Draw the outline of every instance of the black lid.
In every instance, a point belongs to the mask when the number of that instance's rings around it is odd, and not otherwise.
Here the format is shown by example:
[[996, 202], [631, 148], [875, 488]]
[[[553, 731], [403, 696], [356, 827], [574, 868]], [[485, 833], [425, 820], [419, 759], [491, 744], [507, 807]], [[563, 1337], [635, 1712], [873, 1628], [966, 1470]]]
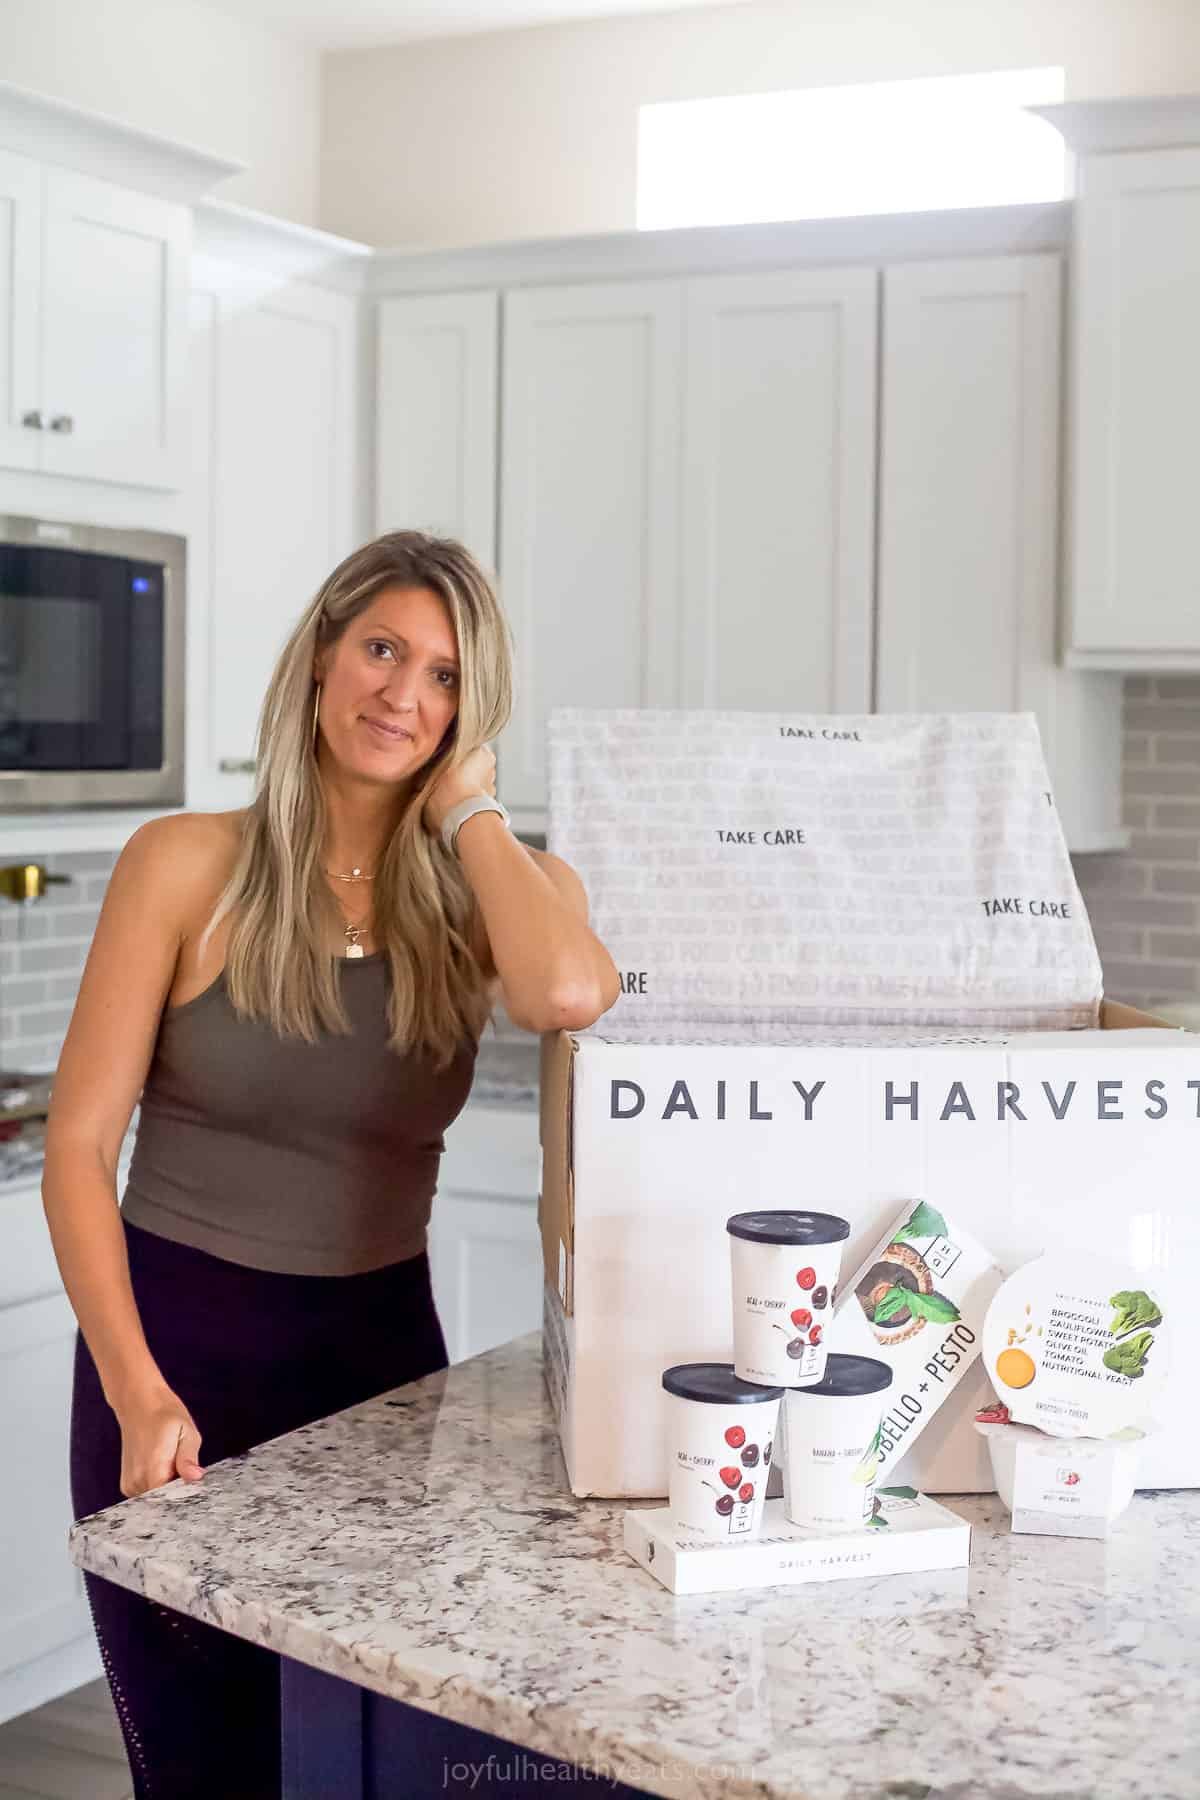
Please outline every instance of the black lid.
[[756, 1385], [738, 1378], [731, 1363], [691, 1363], [672, 1366], [662, 1373], [662, 1386], [666, 1391], [687, 1399], [716, 1404], [737, 1404], [767, 1401], [781, 1397], [784, 1388]]
[[848, 1238], [850, 1229], [849, 1222], [835, 1215], [819, 1212], [780, 1210], [741, 1212], [727, 1219], [727, 1231], [732, 1235], [748, 1240], [771, 1244], [792, 1244], [799, 1245], [832, 1243]]
[[789, 1388], [788, 1392], [803, 1395], [846, 1397], [862, 1396], [884, 1391], [891, 1385], [893, 1377], [891, 1368], [880, 1360], [868, 1357], [830, 1352], [827, 1357], [825, 1374], [820, 1382], [805, 1387]]

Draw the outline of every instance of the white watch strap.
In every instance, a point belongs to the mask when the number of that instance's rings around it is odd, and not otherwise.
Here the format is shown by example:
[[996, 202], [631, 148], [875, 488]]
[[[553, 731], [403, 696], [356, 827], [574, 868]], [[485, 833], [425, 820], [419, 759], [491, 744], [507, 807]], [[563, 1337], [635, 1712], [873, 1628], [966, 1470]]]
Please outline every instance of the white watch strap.
[[441, 832], [444, 845], [449, 852], [455, 853], [455, 839], [459, 828], [468, 818], [481, 811], [494, 811], [500, 814], [506, 826], [509, 826], [509, 813], [500, 801], [488, 795], [472, 795], [459, 802], [449, 810], [443, 821]]

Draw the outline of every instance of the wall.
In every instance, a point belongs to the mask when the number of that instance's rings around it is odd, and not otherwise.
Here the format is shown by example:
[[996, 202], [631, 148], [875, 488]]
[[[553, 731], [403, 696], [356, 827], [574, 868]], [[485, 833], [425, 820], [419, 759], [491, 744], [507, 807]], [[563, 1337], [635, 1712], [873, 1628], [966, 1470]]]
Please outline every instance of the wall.
[[213, 191], [222, 198], [306, 224], [317, 223], [320, 143], [320, 55], [198, 0], [5, 0], [0, 7], [0, 77], [15, 84], [247, 163], [247, 170]]
[[1193, 0], [819, 0], [779, 1], [554, 26], [327, 55], [324, 62], [321, 223], [328, 229], [386, 247], [422, 247], [632, 229], [636, 223], [636, 135], [638, 106], [649, 102], [1033, 66], [1064, 66], [1067, 99], [1200, 90], [1200, 6]]
[[1076, 871], [1104, 964], [1108, 992], [1135, 1004], [1190, 1003], [1200, 1007], [1200, 677], [1138, 677], [1124, 681], [1123, 815], [1133, 834], [1130, 852], [1077, 858]]
[[[1074, 865], [1104, 966], [1106, 992], [1114, 998], [1153, 1010], [1162, 1005], [1200, 1002], [1200, 676], [1170, 678], [1132, 677], [1125, 679], [1124, 815], [1133, 832], [1132, 852], [1076, 857]], [[54, 1069], [115, 855], [97, 852], [43, 858], [50, 872], [70, 874], [71, 885], [50, 887], [45, 898], [26, 909], [0, 901], [0, 1068], [27, 1071]], [[495, 1016], [495, 1034], [504, 1041], [528, 1041], [499, 1007]]]
[[[106, 888], [116, 857], [115, 851], [46, 855], [31, 847], [27, 854], [42, 862], [50, 873], [69, 875], [69, 884], [48, 887], [45, 897], [25, 907], [0, 899], [0, 1070], [31, 1073], [54, 1070], [72, 1014], [80, 980]], [[513, 1025], [502, 1006], [496, 1008], [489, 1037], [508, 1042], [530, 1042], [529, 1036]], [[0, 857], [3, 862], [22, 860], [16, 854]]]

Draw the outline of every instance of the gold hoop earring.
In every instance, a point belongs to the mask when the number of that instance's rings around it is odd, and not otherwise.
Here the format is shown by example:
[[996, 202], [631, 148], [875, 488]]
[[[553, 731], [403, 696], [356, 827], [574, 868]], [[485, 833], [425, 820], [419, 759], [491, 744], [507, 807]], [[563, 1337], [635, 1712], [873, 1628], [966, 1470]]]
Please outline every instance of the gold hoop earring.
[[317, 747], [318, 725], [318, 714], [321, 684], [317, 683], [314, 690], [314, 701], [312, 719], [312, 731], [311, 742], [314, 753]]

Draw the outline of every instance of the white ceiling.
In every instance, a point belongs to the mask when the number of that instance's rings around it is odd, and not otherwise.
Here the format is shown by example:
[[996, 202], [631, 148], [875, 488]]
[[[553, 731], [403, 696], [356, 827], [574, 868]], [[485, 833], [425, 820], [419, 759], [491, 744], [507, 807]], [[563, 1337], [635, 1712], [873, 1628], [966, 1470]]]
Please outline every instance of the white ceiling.
[[716, 5], [746, 4], [749, 0], [214, 0], [217, 5], [243, 19], [251, 18], [269, 29], [323, 51], [367, 47], [591, 19], [678, 11]]

